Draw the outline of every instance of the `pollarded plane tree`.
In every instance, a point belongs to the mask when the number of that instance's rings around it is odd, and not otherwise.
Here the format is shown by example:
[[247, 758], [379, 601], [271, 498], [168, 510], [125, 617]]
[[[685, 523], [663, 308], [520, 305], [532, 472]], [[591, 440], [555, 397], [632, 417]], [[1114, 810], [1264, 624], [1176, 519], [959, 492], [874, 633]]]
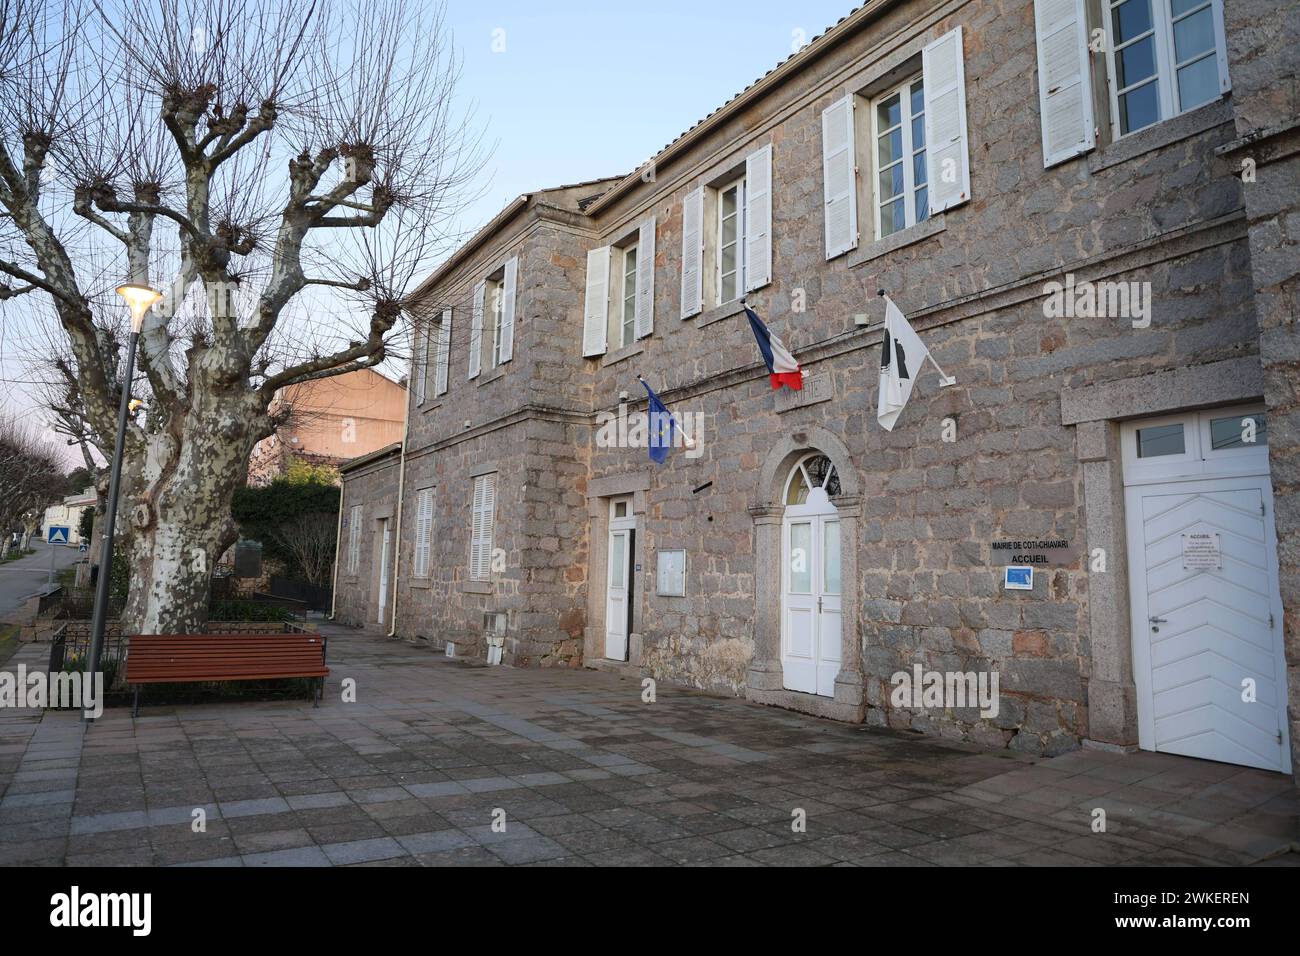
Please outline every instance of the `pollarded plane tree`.
[[[68, 413], [105, 460], [111, 455], [120, 388], [143, 400], [128, 425], [118, 526], [132, 573], [124, 623], [136, 631], [177, 633], [200, 629], [205, 620], [211, 568], [238, 536], [229, 508], [254, 444], [275, 429], [271, 400], [284, 387], [380, 364], [410, 335], [402, 294], [454, 239], [449, 229], [482, 162], [477, 138], [453, 96], [458, 67], [440, 11], [414, 0], [66, 0], [0, 0], [0, 322], [50, 324], [63, 350], [49, 366]], [[143, 319], [136, 381], [122, 382], [128, 316], [112, 290], [124, 281], [154, 285], [165, 295]]]

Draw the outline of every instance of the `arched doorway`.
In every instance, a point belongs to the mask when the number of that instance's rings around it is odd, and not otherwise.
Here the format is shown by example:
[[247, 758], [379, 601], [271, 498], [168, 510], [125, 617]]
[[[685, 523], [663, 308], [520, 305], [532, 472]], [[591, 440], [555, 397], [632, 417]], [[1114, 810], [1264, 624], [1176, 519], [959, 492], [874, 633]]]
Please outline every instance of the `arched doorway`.
[[754, 522], [755, 565], [753, 651], [746, 683], [746, 696], [751, 700], [845, 721], [861, 721], [865, 713], [865, 690], [859, 622], [856, 548], [860, 510], [860, 481], [843, 440], [825, 428], [814, 425], [793, 431], [770, 447], [759, 473], [754, 503], [748, 510]]
[[830, 499], [841, 493], [835, 466], [827, 456], [813, 452], [797, 462], [790, 472], [783, 497], [781, 641], [783, 685], [786, 689], [833, 698], [835, 682], [842, 665], [842, 575], [841, 526], [838, 511]]

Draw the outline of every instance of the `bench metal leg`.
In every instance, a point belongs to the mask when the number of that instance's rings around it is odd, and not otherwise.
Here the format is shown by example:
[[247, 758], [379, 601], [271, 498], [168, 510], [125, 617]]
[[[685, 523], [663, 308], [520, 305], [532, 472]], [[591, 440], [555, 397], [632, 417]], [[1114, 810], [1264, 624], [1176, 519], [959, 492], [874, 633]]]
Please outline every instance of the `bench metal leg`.
[[140, 706], [141, 686], [136, 684], [134, 691], [134, 698], [132, 714], [133, 718], [138, 717]]

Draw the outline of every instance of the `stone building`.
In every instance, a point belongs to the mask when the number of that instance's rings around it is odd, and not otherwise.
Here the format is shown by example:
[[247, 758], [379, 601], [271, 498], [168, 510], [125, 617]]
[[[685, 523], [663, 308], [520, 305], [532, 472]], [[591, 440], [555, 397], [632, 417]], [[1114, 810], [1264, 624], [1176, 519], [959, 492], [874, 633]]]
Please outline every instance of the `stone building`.
[[[1300, 479], [1296, 313], [1297, 47], [1277, 25], [1295, 21], [1296, 0], [1135, 0], [870, 0], [624, 177], [521, 196], [421, 285], [413, 297], [423, 321], [405, 442], [345, 471], [337, 616], [481, 657], [488, 634], [503, 633], [506, 664], [595, 667], [648, 675], [837, 719], [903, 727], [1049, 755], [1081, 745], [1156, 749], [1290, 772], [1300, 725], [1300, 506], [1291, 491]], [[876, 422], [883, 302], [885, 289], [955, 384], [924, 368], [898, 424], [888, 432]], [[640, 374], [696, 436], [659, 465], [605, 423], [646, 409]], [[900, 677], [920, 673], [998, 675], [996, 715], [966, 701], [899, 698]], [[794, 353], [805, 372], [801, 391], [772, 390], [741, 303], [742, 296]]]

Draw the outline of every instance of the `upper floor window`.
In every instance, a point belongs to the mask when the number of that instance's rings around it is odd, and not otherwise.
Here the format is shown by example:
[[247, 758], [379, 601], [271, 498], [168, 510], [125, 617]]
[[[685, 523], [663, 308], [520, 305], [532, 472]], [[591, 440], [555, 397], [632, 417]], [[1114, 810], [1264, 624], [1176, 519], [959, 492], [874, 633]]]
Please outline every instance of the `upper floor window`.
[[970, 200], [970, 165], [967, 127], [963, 28], [959, 26], [924, 45], [919, 52], [876, 79], [828, 104], [821, 114], [824, 240], [827, 261], [858, 247], [859, 242], [859, 210], [865, 211], [868, 238], [880, 241]]
[[929, 218], [925, 124], [924, 79], [917, 77], [876, 99], [873, 105], [874, 133], [877, 160], [876, 223], [876, 238], [882, 238]]
[[1110, 95], [1116, 134], [1121, 137], [1187, 111], [1219, 97], [1227, 88], [1226, 59], [1221, 0], [1104, 0]]
[[621, 292], [618, 313], [620, 320], [618, 342], [619, 347], [630, 345], [636, 338], [635, 328], [637, 293], [637, 265], [638, 247], [634, 244], [622, 249]]
[[[469, 379], [478, 377], [485, 357], [491, 369], [512, 360], [518, 268], [518, 257], [510, 257], [503, 266], [475, 286], [474, 291], [469, 357]], [[485, 335], [487, 348], [486, 357], [483, 348]]]
[[745, 223], [744, 208], [745, 181], [743, 177], [718, 190], [717, 203], [718, 218], [717, 241], [718, 304], [724, 304], [739, 298], [744, 288]]
[[772, 282], [772, 145], [768, 143], [747, 155], [742, 164], [719, 171], [714, 179], [691, 190], [683, 199], [682, 232], [681, 315], [685, 319], [708, 308], [736, 301], [748, 293]]
[[605, 354], [609, 348], [616, 350], [628, 347], [653, 333], [656, 220], [653, 216], [617, 236], [613, 243], [588, 250], [583, 309], [583, 355], [589, 357]]
[[504, 290], [502, 280], [488, 280], [486, 284], [485, 299], [487, 306], [485, 335], [491, 346], [491, 358], [489, 367], [493, 368], [501, 364], [502, 326]]

